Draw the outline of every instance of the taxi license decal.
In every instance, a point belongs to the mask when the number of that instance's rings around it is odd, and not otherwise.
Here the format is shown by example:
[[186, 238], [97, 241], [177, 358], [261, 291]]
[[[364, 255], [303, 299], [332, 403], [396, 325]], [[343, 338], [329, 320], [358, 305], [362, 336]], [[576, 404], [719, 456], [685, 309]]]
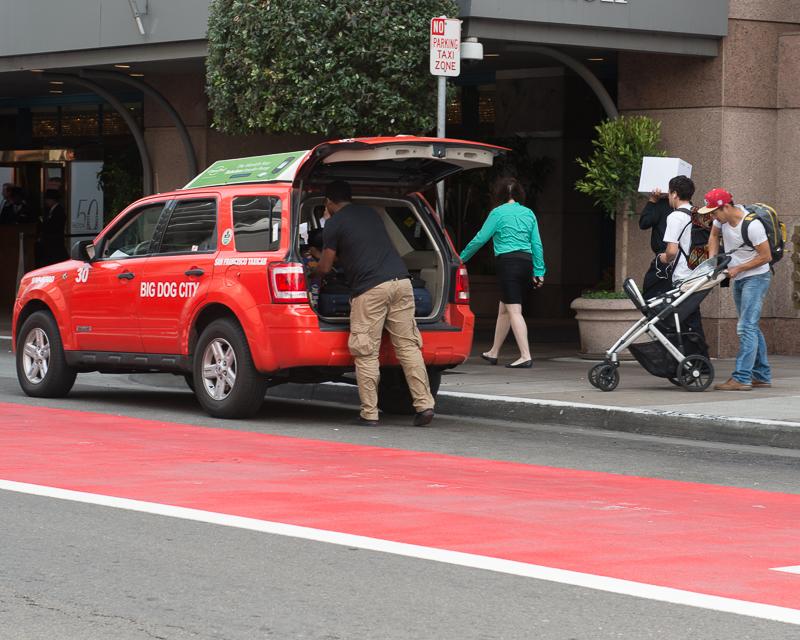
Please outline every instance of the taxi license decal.
[[232, 265], [239, 266], [263, 266], [267, 264], [267, 258], [263, 257], [256, 257], [248, 258], [241, 257], [237, 258], [219, 258], [215, 259], [214, 264], [216, 266], [228, 266]]
[[36, 276], [32, 277], [31, 282], [33, 284], [49, 284], [54, 282], [55, 276], [50, 275], [46, 276]]
[[223, 233], [221, 241], [222, 241], [222, 244], [227, 246], [231, 241], [233, 237], [233, 232], [231, 228], [227, 228]]
[[188, 298], [193, 297], [199, 287], [199, 283], [195, 282], [150, 282], [146, 281], [140, 283], [139, 294], [140, 298]]

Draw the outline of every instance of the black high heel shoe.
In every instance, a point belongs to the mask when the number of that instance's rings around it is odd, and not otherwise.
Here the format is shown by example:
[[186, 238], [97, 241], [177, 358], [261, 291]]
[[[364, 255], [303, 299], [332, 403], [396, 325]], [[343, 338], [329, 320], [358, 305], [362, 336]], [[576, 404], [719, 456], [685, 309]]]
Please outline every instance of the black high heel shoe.
[[497, 365], [498, 361], [498, 358], [494, 357], [487, 356], [487, 355], [483, 353], [479, 356], [483, 359], [488, 362], [492, 365]]
[[523, 369], [532, 368], [532, 360], [527, 360], [527, 361], [517, 364], [512, 364], [512, 363], [505, 365], [507, 369], [508, 368], [516, 369], [517, 368]]

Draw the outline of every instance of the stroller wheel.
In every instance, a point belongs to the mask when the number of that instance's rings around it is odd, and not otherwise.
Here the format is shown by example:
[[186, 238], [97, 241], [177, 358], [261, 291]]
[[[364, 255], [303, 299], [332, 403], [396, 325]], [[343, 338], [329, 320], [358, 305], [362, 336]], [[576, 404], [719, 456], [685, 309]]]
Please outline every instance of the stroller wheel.
[[619, 382], [619, 373], [616, 365], [605, 363], [601, 363], [594, 366], [590, 371], [588, 378], [591, 385], [605, 392], [613, 391], [617, 386]]
[[678, 387], [682, 387], [682, 384], [677, 378], [671, 377], [667, 379], [670, 383]]
[[714, 377], [714, 370], [712, 364], [706, 357], [699, 355], [690, 355], [683, 359], [678, 365], [676, 373], [676, 379], [682, 388], [688, 391], [695, 392], [700, 392], [705, 390], [712, 384]]

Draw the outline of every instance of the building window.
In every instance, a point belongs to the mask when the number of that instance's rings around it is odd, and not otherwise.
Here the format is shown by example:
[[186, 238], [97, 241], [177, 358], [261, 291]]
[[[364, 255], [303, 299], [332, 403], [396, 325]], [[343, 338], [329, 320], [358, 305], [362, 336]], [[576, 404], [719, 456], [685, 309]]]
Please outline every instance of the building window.
[[495, 107], [495, 86], [489, 87], [481, 87], [479, 91], [478, 107], [479, 117], [479, 122], [482, 124], [494, 124], [496, 116]]
[[33, 107], [31, 110], [31, 117], [32, 137], [35, 139], [41, 139], [54, 138], [59, 135], [60, 115], [57, 107], [51, 107], [41, 108]]
[[97, 107], [75, 106], [62, 106], [60, 114], [61, 132], [61, 136], [65, 137], [84, 138], [95, 138], [99, 136], [99, 116]]
[[463, 90], [459, 87], [454, 94], [452, 99], [448, 101], [446, 113], [446, 123], [449, 125], [457, 126], [462, 124], [463, 120], [462, 111]]

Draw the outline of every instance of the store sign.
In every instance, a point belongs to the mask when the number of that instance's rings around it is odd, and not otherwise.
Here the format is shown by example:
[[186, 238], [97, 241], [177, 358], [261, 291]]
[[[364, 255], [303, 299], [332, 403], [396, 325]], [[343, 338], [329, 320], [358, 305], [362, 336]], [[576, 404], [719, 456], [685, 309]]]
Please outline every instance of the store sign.
[[442, 17], [432, 18], [430, 25], [430, 73], [437, 76], [458, 76], [460, 72], [461, 21], [457, 19], [450, 19]]

